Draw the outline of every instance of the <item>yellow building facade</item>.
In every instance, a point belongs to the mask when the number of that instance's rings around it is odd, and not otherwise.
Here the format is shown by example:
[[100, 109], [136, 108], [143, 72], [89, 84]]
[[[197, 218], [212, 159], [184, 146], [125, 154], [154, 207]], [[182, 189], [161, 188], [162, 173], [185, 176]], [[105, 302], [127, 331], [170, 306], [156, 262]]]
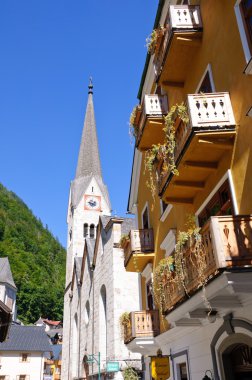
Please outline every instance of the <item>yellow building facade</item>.
[[125, 342], [133, 352], [141, 352], [145, 357], [147, 377], [150, 356], [160, 349], [171, 358], [171, 379], [201, 379], [205, 376], [216, 379], [252, 379], [252, 299], [250, 295], [252, 288], [252, 113], [252, 2], [248, 0], [229, 0], [169, 1], [159, 1], [153, 32], [148, 42], [148, 52], [138, 95], [139, 104], [131, 116], [132, 129], [136, 140], [128, 207], [129, 211], [136, 214], [138, 228], [131, 232], [125, 248], [125, 266], [128, 271], [139, 271], [141, 280], [142, 311], [131, 311], [131, 324], [127, 327]]

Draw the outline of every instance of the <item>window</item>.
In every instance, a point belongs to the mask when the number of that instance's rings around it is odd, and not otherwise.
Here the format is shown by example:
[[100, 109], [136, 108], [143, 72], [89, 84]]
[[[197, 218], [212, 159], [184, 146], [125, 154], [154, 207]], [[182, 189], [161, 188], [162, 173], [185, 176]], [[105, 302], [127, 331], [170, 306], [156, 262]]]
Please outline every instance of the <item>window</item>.
[[88, 225], [86, 222], [83, 227], [83, 236], [86, 237], [88, 236]]
[[179, 370], [180, 378], [182, 380], [188, 380], [187, 371], [187, 366], [185, 362], [183, 363], [181, 363], [177, 366], [179, 366]]
[[252, 57], [251, 59], [252, 53], [252, 0], [237, 0], [235, 7], [234, 7], [238, 26], [240, 34], [241, 41], [244, 52], [245, 58], [247, 65], [244, 71], [247, 74], [252, 74]]
[[92, 224], [90, 226], [90, 238], [95, 238], [95, 226], [96, 225]]
[[185, 350], [184, 351], [176, 353], [177, 354], [172, 354], [171, 357], [173, 361], [174, 369], [174, 380], [188, 380], [190, 379], [189, 374], [189, 359], [188, 352], [189, 351]]
[[146, 288], [147, 304], [147, 309], [150, 310], [154, 310], [154, 306], [153, 291], [152, 280], [151, 280], [146, 283]]
[[31, 362], [30, 361], [30, 357], [28, 353], [21, 353], [20, 358], [20, 362], [25, 363]]
[[213, 79], [212, 71], [211, 66], [212, 65], [208, 64], [204, 73], [196, 90], [196, 93], [210, 93], [215, 92], [215, 87]]
[[29, 376], [25, 375], [19, 375], [18, 378], [18, 380], [28, 380]]
[[252, 51], [252, 0], [241, 0], [240, 5], [240, 9], [242, 16], [244, 24], [245, 31], [246, 35], [250, 50], [251, 53]]
[[90, 314], [90, 306], [89, 301], [87, 301], [85, 306], [84, 319], [86, 325], [88, 325]]
[[142, 228], [144, 229], [148, 229], [149, 227], [148, 209], [148, 206], [146, 205], [144, 210], [142, 214]]
[[0, 378], [0, 380], [5, 380], [6, 378], [6, 376], [5, 375], [1, 375]]
[[164, 213], [168, 205], [169, 204], [165, 203], [162, 199], [161, 202], [161, 215]]
[[199, 224], [201, 228], [207, 221], [211, 216], [226, 215], [232, 215], [234, 212], [231, 195], [230, 186], [228, 180], [226, 180], [216, 193], [213, 196], [206, 206], [200, 213], [198, 216]]

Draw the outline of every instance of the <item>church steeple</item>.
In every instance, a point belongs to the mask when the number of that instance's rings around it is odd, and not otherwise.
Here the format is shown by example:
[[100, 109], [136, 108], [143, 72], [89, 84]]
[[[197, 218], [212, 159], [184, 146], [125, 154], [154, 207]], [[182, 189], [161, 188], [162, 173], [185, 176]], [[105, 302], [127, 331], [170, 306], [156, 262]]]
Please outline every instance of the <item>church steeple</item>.
[[75, 179], [91, 175], [96, 176], [102, 177], [101, 167], [99, 153], [98, 143], [97, 138], [95, 117], [94, 113], [93, 96], [93, 85], [91, 77], [90, 79], [88, 95], [88, 99], [83, 129], [82, 134], [77, 166]]

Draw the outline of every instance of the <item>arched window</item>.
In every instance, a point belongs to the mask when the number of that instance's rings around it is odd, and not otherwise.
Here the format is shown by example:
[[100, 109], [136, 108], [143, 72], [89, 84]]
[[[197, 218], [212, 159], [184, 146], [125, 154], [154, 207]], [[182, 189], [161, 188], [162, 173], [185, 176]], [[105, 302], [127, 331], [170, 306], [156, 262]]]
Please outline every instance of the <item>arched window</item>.
[[88, 225], [89, 224], [85, 223], [83, 229], [83, 233], [84, 237], [87, 237], [88, 235]]
[[84, 319], [86, 325], [88, 325], [90, 314], [90, 306], [89, 301], [87, 301], [85, 306]]
[[73, 336], [72, 355], [72, 373], [73, 377], [77, 377], [78, 369], [78, 359], [77, 361], [78, 353], [78, 318], [77, 314], [75, 314], [73, 323], [72, 338]]
[[106, 289], [104, 284], [101, 288], [100, 292], [99, 309], [99, 350], [101, 354], [101, 360], [106, 360], [107, 350], [107, 314], [106, 293]]
[[96, 225], [92, 224], [90, 226], [90, 238], [95, 238], [95, 226]]

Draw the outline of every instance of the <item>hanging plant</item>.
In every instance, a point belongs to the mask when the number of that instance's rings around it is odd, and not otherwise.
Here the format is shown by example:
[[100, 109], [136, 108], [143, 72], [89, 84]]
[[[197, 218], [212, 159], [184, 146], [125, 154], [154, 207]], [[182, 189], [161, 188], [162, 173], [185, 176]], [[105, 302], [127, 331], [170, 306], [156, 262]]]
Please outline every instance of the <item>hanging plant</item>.
[[156, 50], [158, 45], [158, 41], [164, 34], [166, 30], [166, 27], [162, 26], [157, 27], [159, 28], [154, 29], [150, 35], [146, 38], [146, 46], [149, 54], [154, 54]]
[[129, 125], [129, 130], [130, 136], [135, 138], [136, 139], [137, 139], [139, 131], [138, 115], [141, 110], [141, 105], [138, 105], [134, 107], [130, 116]]
[[125, 248], [125, 246], [129, 243], [130, 239], [129, 235], [127, 234], [123, 234], [120, 239], [119, 242], [119, 247], [121, 248]]
[[[183, 123], [188, 124], [189, 118], [187, 108], [185, 104], [181, 103], [182, 104], [177, 104], [171, 108], [168, 114], [164, 118], [165, 125], [163, 129], [165, 134], [164, 143], [162, 144], [152, 145], [152, 147], [145, 152], [145, 170], [147, 170], [149, 177], [146, 183], [147, 186], [151, 191], [153, 199], [155, 199], [155, 195], [159, 184], [164, 176], [168, 173], [168, 171], [177, 176], [180, 174], [176, 166], [175, 160], [176, 140], [176, 136], [175, 123], [178, 117]], [[161, 169], [158, 174], [157, 172], [158, 163], [161, 163]]]
[[119, 319], [119, 322], [120, 326], [125, 327], [129, 326], [130, 324], [130, 314], [129, 312], [126, 312], [122, 313]]
[[123, 376], [124, 380], [138, 380], [139, 378], [138, 374], [134, 368], [132, 367], [127, 367], [127, 368], [123, 370]]
[[[170, 287], [165, 286], [168, 282], [176, 284], [175, 292], [182, 288], [188, 296], [189, 274], [188, 270], [190, 266], [194, 266], [197, 270], [198, 288], [203, 287], [203, 299], [206, 306], [211, 311], [211, 308], [210, 304], [205, 295], [205, 291], [204, 291], [207, 280], [205, 275], [206, 265], [206, 251], [202, 240], [202, 236], [200, 233], [200, 228], [196, 226], [195, 220], [194, 216], [189, 216], [186, 223], [187, 231], [182, 231], [178, 233], [177, 242], [176, 242], [174, 255], [160, 261], [154, 271], [154, 295], [162, 315], [165, 303], [166, 293], [170, 291]], [[189, 252], [190, 263], [186, 262], [186, 258], [185, 254]]]
[[161, 316], [163, 316], [163, 308], [165, 304], [165, 286], [167, 282], [171, 280], [174, 274], [174, 258], [173, 256], [169, 256], [159, 261], [159, 262], [154, 271], [153, 282], [153, 291], [155, 300], [159, 308]]

